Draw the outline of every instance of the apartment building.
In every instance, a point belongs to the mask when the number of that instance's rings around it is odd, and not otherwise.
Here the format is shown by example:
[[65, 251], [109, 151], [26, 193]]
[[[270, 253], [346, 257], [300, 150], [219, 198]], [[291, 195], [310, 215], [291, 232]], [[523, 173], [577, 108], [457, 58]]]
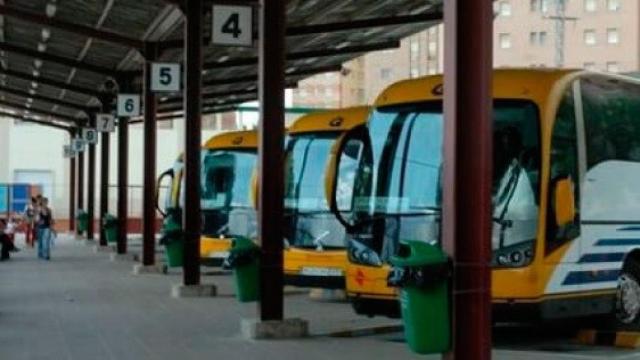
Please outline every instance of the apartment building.
[[639, 35], [640, 7], [638, 0], [500, 0], [496, 6], [494, 47], [495, 63], [496, 67], [551, 67], [584, 68], [601, 71], [618, 72], [632, 72], [640, 69], [640, 39]]

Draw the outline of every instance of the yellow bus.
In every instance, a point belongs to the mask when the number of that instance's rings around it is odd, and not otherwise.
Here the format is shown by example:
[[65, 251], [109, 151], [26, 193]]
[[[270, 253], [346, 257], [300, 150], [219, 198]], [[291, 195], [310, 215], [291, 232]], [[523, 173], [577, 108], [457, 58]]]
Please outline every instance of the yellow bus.
[[[492, 292], [495, 319], [550, 319], [615, 314], [620, 324], [638, 325], [640, 315], [640, 171], [640, 81], [616, 75], [572, 70], [533, 70], [495, 69], [493, 80], [493, 138], [494, 144]], [[347, 281], [347, 291], [358, 313], [370, 315], [397, 315], [396, 291], [387, 286], [388, 260], [404, 240], [418, 240], [436, 244], [440, 242], [439, 225], [442, 181], [443, 116], [442, 111], [442, 76], [431, 76], [395, 83], [380, 94], [366, 126], [346, 135], [336, 150], [334, 169], [339, 172], [341, 162], [358, 163], [349, 212], [339, 211], [339, 195], [334, 182], [327, 189], [332, 210], [349, 233]]]
[[[350, 129], [365, 123], [369, 113], [369, 107], [363, 106], [314, 113], [303, 116], [288, 128], [288, 137], [285, 159], [285, 241], [284, 262], [285, 284], [302, 287], [345, 289], [344, 274], [347, 262], [346, 249], [346, 235], [344, 229], [330, 211], [324, 191], [324, 183], [332, 150], [340, 136]], [[350, 177], [356, 172], [353, 166]]]
[[[200, 245], [200, 256], [202, 265], [219, 266], [227, 256], [231, 241], [234, 236], [241, 236], [255, 238], [257, 229], [254, 189], [255, 168], [257, 159], [257, 131], [233, 131], [213, 136], [205, 144], [202, 149], [201, 184], [202, 235]], [[163, 216], [177, 216], [179, 224], [183, 202], [183, 193], [181, 189], [183, 185], [183, 158], [179, 158], [171, 169], [161, 175], [157, 184], [162, 183], [166, 176], [170, 181], [165, 201], [165, 209], [159, 209]]]

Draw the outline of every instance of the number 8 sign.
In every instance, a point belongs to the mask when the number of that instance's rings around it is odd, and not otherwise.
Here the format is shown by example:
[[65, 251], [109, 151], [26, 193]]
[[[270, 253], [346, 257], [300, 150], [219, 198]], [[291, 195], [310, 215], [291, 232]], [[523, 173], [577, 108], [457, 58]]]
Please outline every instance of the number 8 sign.
[[251, 47], [253, 44], [253, 10], [251, 6], [221, 5], [213, 5], [212, 28], [212, 43], [215, 45], [221, 45], [242, 46]]

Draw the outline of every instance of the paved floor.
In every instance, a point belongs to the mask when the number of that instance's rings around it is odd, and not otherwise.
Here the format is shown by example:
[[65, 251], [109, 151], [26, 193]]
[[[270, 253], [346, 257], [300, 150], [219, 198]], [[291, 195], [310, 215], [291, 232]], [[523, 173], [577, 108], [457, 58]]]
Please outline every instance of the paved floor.
[[[330, 336], [337, 332], [367, 327], [399, 325], [396, 321], [385, 319], [371, 319], [355, 316], [347, 303], [313, 301], [303, 292], [288, 292], [286, 298], [287, 317], [304, 317], [310, 321], [312, 337], [296, 341], [247, 341], [239, 337], [240, 317], [255, 317], [256, 305], [240, 305], [233, 297], [230, 277], [226, 275], [206, 276], [203, 281], [217, 283], [221, 296], [210, 299], [173, 299], [169, 297], [170, 285], [180, 281], [180, 274], [135, 276], [131, 274], [132, 262], [111, 262], [107, 254], [94, 254], [91, 248], [79, 242], [63, 238], [56, 244], [51, 262], [38, 261], [33, 250], [27, 249], [15, 255], [11, 261], [0, 263], [0, 359], [76, 359], [80, 360], [103, 359], [225, 359], [305, 359], [426, 359], [412, 354], [406, 348], [400, 333], [344, 338]], [[539, 343], [498, 344], [494, 359], [639, 359], [640, 355], [627, 351], [613, 351], [609, 349], [576, 347], [569, 344], [567, 339], [546, 339]]]

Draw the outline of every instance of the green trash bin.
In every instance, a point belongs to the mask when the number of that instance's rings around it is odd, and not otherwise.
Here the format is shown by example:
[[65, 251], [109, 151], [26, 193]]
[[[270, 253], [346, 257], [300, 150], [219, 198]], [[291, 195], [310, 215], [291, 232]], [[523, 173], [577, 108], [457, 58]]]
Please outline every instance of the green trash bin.
[[183, 261], [184, 245], [183, 234], [181, 225], [172, 218], [166, 218], [163, 224], [162, 231], [162, 236], [160, 242], [165, 248], [165, 255], [168, 268], [169, 267], [179, 267], [183, 266]]
[[87, 212], [81, 209], [79, 209], [76, 216], [77, 224], [76, 230], [78, 234], [81, 234], [87, 231], [88, 227], [89, 216]]
[[108, 244], [113, 244], [117, 242], [117, 218], [110, 214], [105, 214], [103, 219], [103, 223], [104, 233]]
[[412, 351], [421, 354], [431, 354], [447, 352], [451, 345], [449, 280], [451, 276], [451, 268], [448, 256], [437, 246], [417, 241], [408, 241], [401, 244], [397, 255], [391, 257], [390, 262], [393, 266], [388, 279], [388, 286], [400, 287], [400, 305], [404, 328], [405, 338]]
[[233, 239], [229, 255], [223, 263], [223, 268], [234, 269], [234, 279], [237, 299], [241, 302], [249, 302], [258, 301], [260, 292], [259, 280], [259, 262], [260, 250], [259, 246], [250, 239], [242, 237]]

